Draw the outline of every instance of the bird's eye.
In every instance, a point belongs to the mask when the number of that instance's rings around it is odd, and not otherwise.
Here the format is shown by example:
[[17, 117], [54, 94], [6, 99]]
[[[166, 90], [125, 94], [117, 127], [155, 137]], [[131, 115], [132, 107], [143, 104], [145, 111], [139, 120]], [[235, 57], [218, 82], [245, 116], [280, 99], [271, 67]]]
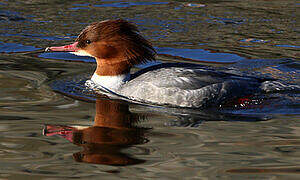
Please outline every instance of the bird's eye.
[[90, 40], [86, 40], [86, 44], [90, 44], [92, 42]]

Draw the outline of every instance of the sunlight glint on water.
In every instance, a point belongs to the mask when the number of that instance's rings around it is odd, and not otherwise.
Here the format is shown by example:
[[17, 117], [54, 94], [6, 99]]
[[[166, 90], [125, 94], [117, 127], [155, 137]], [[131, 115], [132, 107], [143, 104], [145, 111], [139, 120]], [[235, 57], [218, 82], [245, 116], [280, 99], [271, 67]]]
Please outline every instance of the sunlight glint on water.
[[[153, 43], [159, 54], [157, 58], [159, 62], [190, 62], [220, 67], [224, 66], [257, 76], [270, 76], [284, 82], [299, 84], [299, 46], [295, 38], [298, 37], [296, 26], [296, 1], [234, 1], [204, 1], [200, 3], [172, 1], [75, 1], [16, 1], [1, 1], [0, 6], [0, 59], [0, 179], [55, 179], [59, 178], [110, 179], [127, 178], [131, 179], [152, 178], [179, 179], [185, 178], [206, 179], [299, 179], [299, 136], [299, 92], [288, 92], [284, 94], [274, 94], [258, 99], [249, 99], [243, 102], [248, 106], [225, 107], [220, 111], [215, 109], [193, 110], [144, 106], [116, 101], [111, 101], [102, 96], [95, 101], [95, 95], [84, 90], [84, 81], [90, 77], [95, 67], [94, 59], [77, 57], [67, 53], [41, 53], [45, 47], [71, 43], [82, 29], [89, 23], [108, 19], [123, 18], [137, 24], [142, 34]], [[101, 123], [102, 118], [109, 118], [110, 126], [102, 127], [92, 126], [96, 123]]]

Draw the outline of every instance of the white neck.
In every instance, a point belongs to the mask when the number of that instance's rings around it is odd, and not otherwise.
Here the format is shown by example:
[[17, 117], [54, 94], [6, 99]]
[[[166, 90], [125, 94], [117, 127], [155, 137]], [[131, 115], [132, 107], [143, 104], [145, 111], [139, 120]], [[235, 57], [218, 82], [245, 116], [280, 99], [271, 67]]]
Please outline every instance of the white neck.
[[130, 73], [126, 74], [117, 75], [111, 76], [101, 76], [95, 73], [94, 73], [91, 79], [96, 85], [99, 85], [109, 89], [110, 90], [115, 91], [113, 90], [118, 90], [124, 83], [130, 79]]

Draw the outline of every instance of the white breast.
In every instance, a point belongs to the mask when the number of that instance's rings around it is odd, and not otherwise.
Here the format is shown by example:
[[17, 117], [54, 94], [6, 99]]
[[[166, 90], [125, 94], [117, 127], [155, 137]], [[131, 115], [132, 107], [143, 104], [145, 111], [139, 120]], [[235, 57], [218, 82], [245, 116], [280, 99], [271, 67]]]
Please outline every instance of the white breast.
[[96, 85], [99, 85], [104, 87], [112, 91], [115, 91], [119, 89], [124, 83], [130, 79], [130, 73], [126, 74], [111, 76], [99, 76], [98, 74], [94, 73], [91, 79]]

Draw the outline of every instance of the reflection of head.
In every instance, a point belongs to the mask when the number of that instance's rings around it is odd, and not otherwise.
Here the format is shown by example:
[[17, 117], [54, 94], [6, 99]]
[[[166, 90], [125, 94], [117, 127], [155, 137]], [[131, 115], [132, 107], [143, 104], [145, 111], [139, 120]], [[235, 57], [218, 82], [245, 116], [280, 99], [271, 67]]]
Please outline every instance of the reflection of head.
[[[79, 162], [83, 162], [100, 164], [113, 165], [131, 165], [146, 162], [143, 160], [136, 159], [126, 154], [121, 152], [122, 149], [130, 147], [131, 145], [142, 144], [148, 142], [144, 135], [146, 128], [130, 127], [129, 123], [121, 123], [127, 126], [116, 126], [117, 124], [120, 125], [120, 123], [111, 122], [110, 121], [109, 126], [115, 126], [113, 127], [106, 127], [94, 126], [83, 129], [73, 129], [73, 143], [84, 148], [84, 150], [73, 155], [74, 159]], [[101, 123], [103, 126], [103, 122], [101, 119]], [[99, 116], [97, 121], [100, 121]]]
[[145, 137], [144, 136], [145, 129], [143, 128], [121, 129], [119, 129], [103, 127], [92, 126], [81, 130], [75, 129], [73, 131], [73, 143], [80, 146], [84, 146], [86, 144], [94, 144], [109, 145], [130, 146], [128, 145], [142, 144], [146, 142], [147, 141]]
[[79, 146], [83, 147], [83, 151], [74, 154], [73, 156], [76, 161], [81, 162], [93, 163], [111, 165], [131, 165], [145, 162], [144, 160], [136, 159], [125, 153], [120, 152], [123, 148], [128, 148], [133, 145], [142, 144], [148, 142], [144, 135], [148, 128], [142, 128], [135, 125], [139, 120], [139, 116], [134, 115], [130, 112], [127, 104], [124, 104], [118, 101], [113, 101], [106, 99], [98, 99], [96, 102], [96, 113], [94, 121], [94, 126], [88, 127], [75, 127], [61, 126], [47, 125], [44, 131], [46, 136], [58, 135], [69, 140], [71, 142]]
[[[101, 164], [119, 166], [132, 165], [144, 163], [145, 161], [146, 160], [137, 159], [129, 156], [129, 155], [120, 152], [114, 153], [110, 152], [104, 153], [102, 153], [90, 151], [83, 150], [85, 151], [74, 153], [73, 156], [74, 160], [78, 162], [84, 162], [88, 163]], [[110, 148], [107, 150], [111, 150]]]

